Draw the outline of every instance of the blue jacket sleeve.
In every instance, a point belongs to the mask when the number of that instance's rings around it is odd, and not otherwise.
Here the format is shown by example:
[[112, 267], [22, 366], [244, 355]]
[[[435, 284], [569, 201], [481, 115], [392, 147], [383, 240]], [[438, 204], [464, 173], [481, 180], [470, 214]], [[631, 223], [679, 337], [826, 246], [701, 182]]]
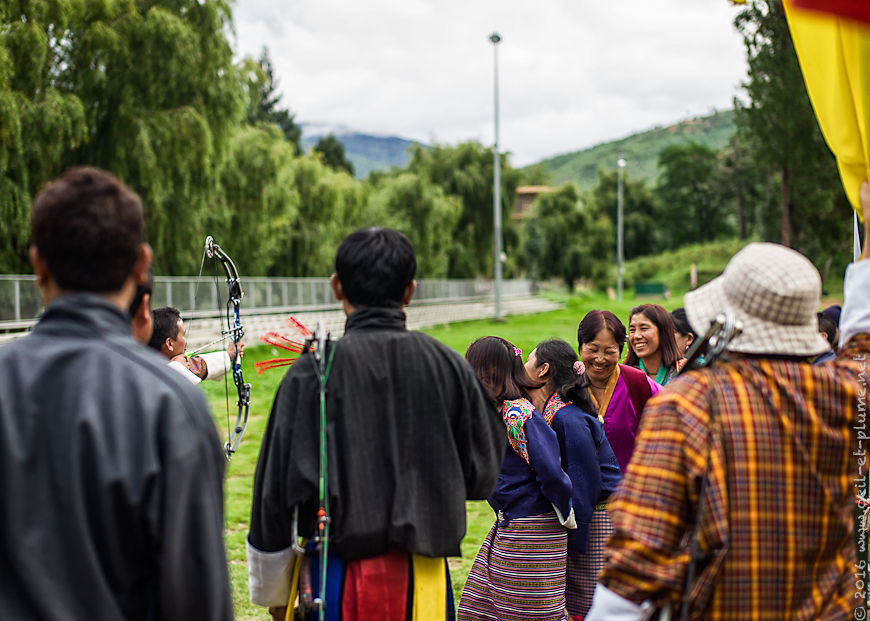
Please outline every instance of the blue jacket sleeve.
[[561, 464], [559, 443], [556, 435], [539, 412], [535, 411], [533, 415], [525, 422], [524, 429], [527, 441], [529, 464], [534, 471], [544, 497], [548, 499], [560, 515], [560, 519], [567, 519], [572, 509], [572, 486], [571, 479], [562, 469]]

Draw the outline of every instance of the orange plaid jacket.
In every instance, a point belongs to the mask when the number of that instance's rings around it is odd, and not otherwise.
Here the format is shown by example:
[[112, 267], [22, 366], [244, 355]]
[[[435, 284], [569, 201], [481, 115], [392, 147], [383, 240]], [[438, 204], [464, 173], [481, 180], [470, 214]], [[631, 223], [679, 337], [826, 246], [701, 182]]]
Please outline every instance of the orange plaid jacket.
[[[850, 340], [834, 362], [819, 366], [793, 360], [744, 356], [681, 376], [648, 402], [642, 418], [636, 448], [623, 482], [609, 503], [615, 529], [605, 551], [607, 564], [599, 580], [614, 592], [634, 602], [681, 600], [688, 559], [689, 533], [694, 526], [700, 483], [706, 469], [708, 448], [712, 446], [710, 474], [699, 540], [704, 556], [692, 592], [692, 618], [750, 620], [847, 619], [858, 604], [857, 589], [868, 577], [856, 564], [853, 531], [856, 485], [869, 466], [857, 456], [870, 447], [870, 421], [865, 420], [866, 378], [865, 366], [870, 355], [870, 335], [862, 334]], [[710, 433], [710, 412], [715, 407], [715, 429]], [[867, 438], [859, 443], [859, 431], [864, 424]]]

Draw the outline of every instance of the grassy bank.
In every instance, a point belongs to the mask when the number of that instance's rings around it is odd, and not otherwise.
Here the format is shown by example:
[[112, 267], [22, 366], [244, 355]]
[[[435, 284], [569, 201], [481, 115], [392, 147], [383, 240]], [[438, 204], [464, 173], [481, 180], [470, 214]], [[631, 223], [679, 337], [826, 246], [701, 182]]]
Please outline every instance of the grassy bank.
[[[272, 399], [285, 369], [276, 369], [257, 376], [254, 370], [254, 361], [283, 356], [283, 352], [267, 346], [247, 348], [243, 368], [245, 379], [252, 383], [252, 398], [249, 423], [238, 451], [227, 468], [225, 488], [226, 504], [226, 546], [233, 588], [236, 619], [242, 620], [269, 620], [266, 610], [250, 604], [248, 597], [245, 539], [249, 521], [253, 474]], [[444, 325], [425, 331], [462, 354], [470, 342], [482, 336], [497, 335], [510, 340], [527, 355], [539, 341], [552, 337], [563, 338], [576, 347], [576, 331], [578, 322], [587, 311], [596, 308], [610, 309], [626, 321], [631, 307], [639, 302], [634, 300], [617, 303], [602, 295], [559, 296], [564, 308], [551, 312], [507, 318], [502, 324], [483, 320]], [[485, 502], [469, 502], [467, 510], [468, 528], [462, 544], [462, 558], [450, 560], [454, 591], [457, 601], [475, 554], [493, 522], [492, 512]], [[227, 392], [223, 382], [203, 382], [219, 432], [226, 441], [228, 427], [235, 421], [235, 389], [230, 380]], [[669, 310], [681, 305], [681, 299], [670, 299], [664, 304]], [[228, 424], [226, 413], [228, 409], [231, 414]]]
[[691, 265], [695, 265], [697, 270], [698, 284], [702, 285], [722, 273], [731, 257], [753, 240], [743, 240], [732, 239], [702, 244], [690, 245], [653, 256], [645, 256], [627, 261], [625, 265], [625, 274], [626, 286], [630, 288], [637, 282], [648, 281], [663, 282], [672, 293], [684, 293], [690, 289]]

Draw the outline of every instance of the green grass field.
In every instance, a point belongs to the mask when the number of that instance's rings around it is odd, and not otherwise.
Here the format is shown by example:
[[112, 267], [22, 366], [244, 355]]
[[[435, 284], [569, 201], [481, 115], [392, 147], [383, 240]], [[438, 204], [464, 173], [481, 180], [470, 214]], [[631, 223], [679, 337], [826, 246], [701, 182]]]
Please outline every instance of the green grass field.
[[[253, 476], [261, 441], [272, 400], [285, 369], [273, 369], [258, 377], [254, 369], [254, 361], [284, 356], [282, 351], [266, 346], [254, 347], [252, 342], [246, 350], [243, 367], [245, 379], [252, 384], [252, 398], [249, 422], [238, 451], [227, 466], [225, 483], [226, 545], [232, 583], [236, 619], [242, 620], [269, 620], [265, 609], [252, 605], [248, 596], [245, 542], [250, 511]], [[590, 310], [599, 308], [611, 310], [626, 322], [631, 307], [641, 302], [633, 300], [617, 303], [602, 295], [571, 296], [550, 294], [564, 305], [562, 309], [551, 312], [506, 318], [503, 323], [481, 320], [445, 325], [425, 331], [462, 354], [470, 342], [482, 336], [495, 335], [505, 338], [521, 348], [525, 357], [539, 341], [553, 337], [563, 338], [576, 347], [576, 329], [580, 319]], [[467, 512], [468, 528], [462, 547], [462, 558], [449, 559], [454, 592], [457, 601], [475, 554], [494, 521], [493, 513], [485, 502], [468, 502]], [[221, 438], [226, 441], [228, 425], [235, 423], [235, 389], [230, 378], [228, 389], [223, 382], [203, 382]], [[672, 298], [663, 304], [669, 311], [681, 305], [682, 298]], [[226, 413], [228, 409], [231, 414], [228, 424]]]

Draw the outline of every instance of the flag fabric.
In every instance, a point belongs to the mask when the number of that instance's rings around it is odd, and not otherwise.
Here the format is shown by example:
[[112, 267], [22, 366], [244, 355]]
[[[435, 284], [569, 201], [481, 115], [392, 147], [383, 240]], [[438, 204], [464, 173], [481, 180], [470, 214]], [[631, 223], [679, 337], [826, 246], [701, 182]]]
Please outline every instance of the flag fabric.
[[870, 13], [870, 9], [861, 10], [865, 2], [802, 0], [784, 0], [785, 13], [811, 102], [823, 134], [836, 159], [846, 194], [857, 215], [861, 217], [858, 196], [861, 182], [870, 177], [870, 23], [843, 16], [847, 7], [855, 5], [851, 15]]
[[817, 11], [836, 15], [846, 18], [870, 23], [870, 4], [865, 0], [793, 0], [793, 4], [795, 8]]

